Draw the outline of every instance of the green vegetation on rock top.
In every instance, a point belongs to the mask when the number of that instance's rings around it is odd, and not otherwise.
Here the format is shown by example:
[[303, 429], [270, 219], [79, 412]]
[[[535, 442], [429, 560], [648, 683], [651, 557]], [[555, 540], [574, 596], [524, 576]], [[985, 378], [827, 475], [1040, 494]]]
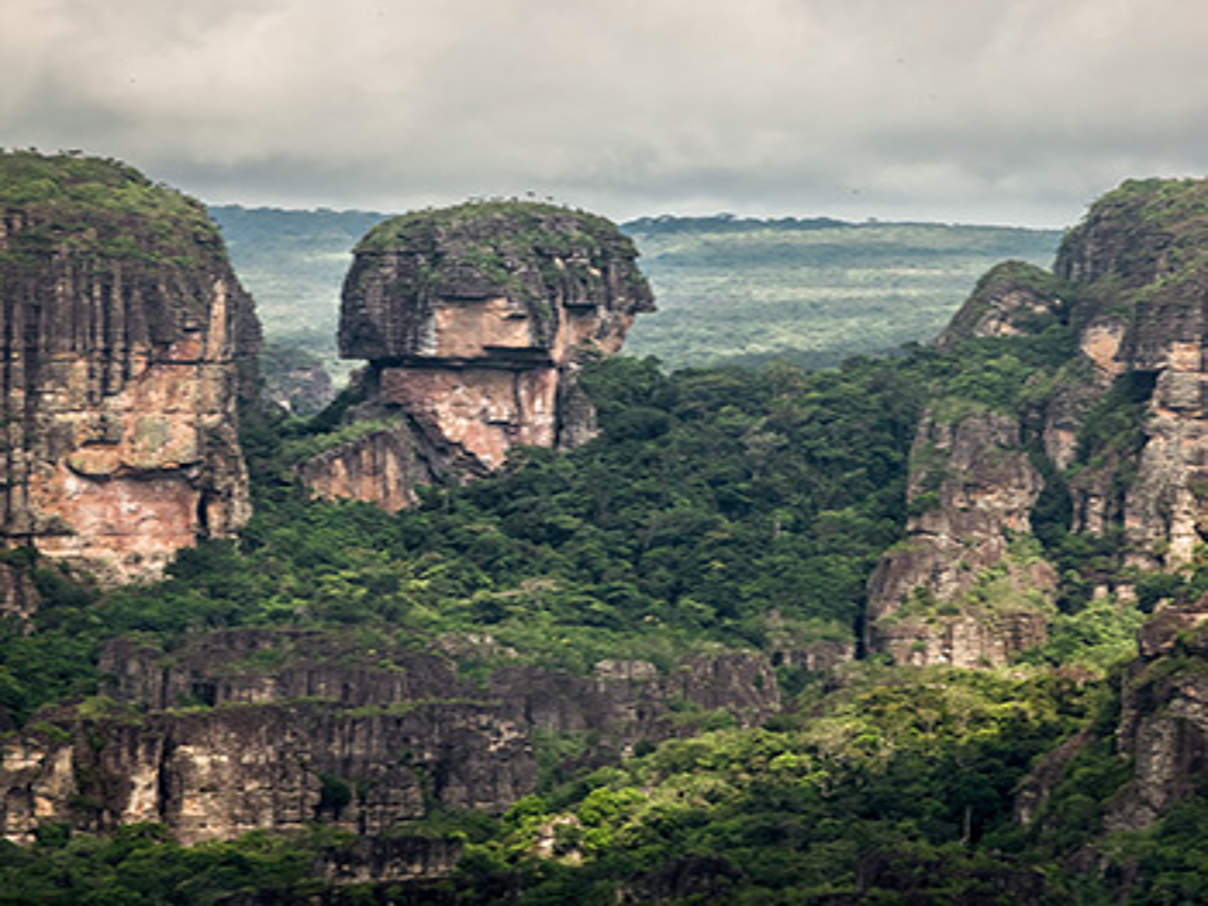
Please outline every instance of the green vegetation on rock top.
[[221, 257], [221, 237], [200, 203], [164, 185], [154, 183], [133, 168], [119, 162], [69, 154], [48, 156], [29, 151], [0, 152], [0, 210], [20, 216], [23, 226], [11, 235], [7, 255], [48, 253], [60, 250], [152, 263], [167, 262], [186, 265]]
[[452, 207], [415, 211], [392, 218], [374, 227], [355, 248], [356, 253], [401, 250], [426, 251], [448, 245], [480, 245], [499, 255], [531, 256], [535, 252], [546, 255], [597, 254], [605, 251], [610, 255], [634, 258], [637, 253], [631, 241], [610, 221], [600, 216], [543, 203], [514, 201], [470, 201]]
[[[1057, 270], [1061, 272], [1090, 256], [1098, 262], [1091, 279], [1120, 285], [1116, 290], [1145, 288], [1147, 284], [1160, 284], [1181, 279], [1190, 271], [1201, 271], [1208, 263], [1208, 179], [1155, 179], [1127, 180], [1095, 202], [1079, 224], [1067, 232], [1058, 253]], [[1146, 292], [1151, 295], [1156, 287], [1149, 285]]]

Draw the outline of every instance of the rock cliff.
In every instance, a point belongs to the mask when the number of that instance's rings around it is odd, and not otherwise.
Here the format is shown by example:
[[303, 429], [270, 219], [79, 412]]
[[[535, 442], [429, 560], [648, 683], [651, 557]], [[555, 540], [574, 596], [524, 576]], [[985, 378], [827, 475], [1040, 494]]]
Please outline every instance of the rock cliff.
[[[1129, 181], [1099, 200], [1062, 242], [1052, 273], [1011, 261], [988, 272], [936, 343], [947, 351], [978, 337], [1037, 335], [1055, 325], [1072, 335], [1072, 357], [1048, 376], [1039, 375], [1025, 401], [994, 413], [948, 401], [934, 405], [920, 427], [912, 452], [907, 541], [884, 557], [869, 586], [869, 644], [901, 661], [999, 661], [1018, 647], [1043, 639], [1044, 608], [1035, 608], [1023, 624], [1015, 617], [992, 627], [968, 607], [968, 593], [980, 571], [1001, 565], [1023, 591], [1046, 593], [1056, 581], [1051, 569], [1034, 563], [1025, 577], [1008, 561], [1003, 535], [1030, 532], [1029, 516], [1045, 486], [1069, 495], [1070, 531], [1097, 536], [1119, 533], [1124, 538], [1120, 565], [1143, 570], [1174, 570], [1191, 562], [1196, 547], [1208, 538], [1208, 376], [1203, 353], [1208, 338], [1208, 182], [1192, 180]], [[967, 631], [904, 624], [902, 604], [911, 601], [936, 602], [956, 622], [975, 617]], [[1119, 571], [1103, 579], [1098, 593], [1133, 594]], [[949, 410], [946, 427], [937, 424], [937, 407]]]
[[637, 313], [653, 310], [653, 296], [635, 264], [634, 245], [605, 219], [548, 205], [529, 203], [470, 203], [447, 209], [419, 212], [392, 219], [372, 229], [359, 244], [343, 290], [339, 335], [341, 356], [369, 360], [345, 423], [370, 420], [382, 423], [352, 440], [343, 440], [299, 466], [298, 474], [314, 493], [329, 497], [353, 497], [396, 509], [413, 501], [416, 486], [483, 475], [501, 466], [516, 445], [571, 447], [588, 440], [594, 433], [594, 411], [576, 385], [575, 374], [590, 357], [615, 353]]
[[1208, 632], [1203, 625], [1208, 618], [1208, 600], [1191, 607], [1163, 610], [1143, 626], [1139, 634], [1141, 657], [1126, 668], [1121, 683], [1121, 715], [1116, 734], [1116, 750], [1133, 761], [1133, 777], [1113, 796], [1103, 821], [1106, 831], [1144, 828], [1165, 813], [1172, 805], [1201, 789], [1208, 766]]
[[32, 544], [45, 554], [73, 561], [110, 582], [157, 576], [174, 551], [203, 537], [229, 537], [247, 520], [249, 509], [246, 472], [237, 438], [237, 400], [255, 395], [260, 334], [252, 303], [229, 268], [219, 235], [200, 204], [114, 162], [72, 156], [46, 157], [20, 151], [0, 155], [0, 341], [3, 345], [4, 475], [0, 532], [8, 545]]
[[908, 496], [912, 514], [907, 521], [907, 540], [886, 552], [869, 582], [868, 646], [873, 650], [889, 652], [898, 663], [945, 663], [964, 667], [1003, 663], [1014, 654], [1044, 640], [1047, 609], [1044, 593], [1056, 586], [1053, 568], [1019, 545], [1012, 552], [1007, 533], [1024, 536], [1031, 531], [1029, 516], [1044, 483], [1021, 446], [1017, 421], [1011, 415], [957, 400], [933, 404], [922, 419], [911, 451]]
[[[523, 665], [512, 652], [484, 638], [444, 638], [422, 650], [400, 647], [385, 635], [371, 646], [364, 633], [311, 630], [233, 630], [197, 636], [170, 654], [128, 640], [110, 643], [100, 658], [110, 697], [86, 708], [48, 713], [2, 745], [0, 827], [5, 838], [27, 842], [39, 822], [58, 821], [93, 830], [146, 819], [167, 824], [182, 842], [231, 837], [256, 828], [289, 829], [317, 820], [376, 836], [439, 807], [467, 807], [499, 812], [535, 788], [541, 769], [553, 769], [569, 756], [579, 766], [608, 761], [636, 744], [696, 733], [722, 711], [744, 726], [759, 725], [781, 707], [774, 672], [761, 654], [734, 652], [688, 658], [667, 674], [645, 661], [602, 660], [588, 677]], [[481, 682], [462, 677], [454, 653], [464, 665], [480, 662], [488, 670]]]

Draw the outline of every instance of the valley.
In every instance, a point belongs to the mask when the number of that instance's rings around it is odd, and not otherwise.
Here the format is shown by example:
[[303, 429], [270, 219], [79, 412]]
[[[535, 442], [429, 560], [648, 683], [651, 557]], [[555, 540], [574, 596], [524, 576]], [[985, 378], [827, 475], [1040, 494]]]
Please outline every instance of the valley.
[[[1204, 899], [1208, 508], [1204, 487], [1208, 182], [1131, 180], [1099, 199], [1067, 233], [936, 225], [652, 218], [617, 227], [599, 216], [529, 202], [483, 201], [389, 218], [330, 213], [322, 244], [351, 241], [338, 312], [329, 288], [260, 290], [239, 263], [260, 212], [218, 211], [234, 266], [200, 205], [115, 162], [11, 152], [1, 156], [0, 296], [5, 301], [6, 545], [0, 564], [0, 903], [412, 904], [565, 903], [1185, 903]], [[257, 310], [268, 340], [365, 363], [331, 404], [312, 415], [260, 392]], [[156, 481], [169, 482], [184, 516], [169, 536], [139, 503]], [[277, 252], [289, 248], [292, 213], [275, 212]], [[281, 325], [328, 332], [325, 346]], [[307, 226], [295, 254], [314, 255]]]

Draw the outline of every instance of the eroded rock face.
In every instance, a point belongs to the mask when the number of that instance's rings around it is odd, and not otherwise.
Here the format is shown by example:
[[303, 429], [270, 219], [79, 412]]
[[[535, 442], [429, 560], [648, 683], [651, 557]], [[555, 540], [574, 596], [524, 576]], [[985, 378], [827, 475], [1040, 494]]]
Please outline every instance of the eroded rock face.
[[1202, 784], [1208, 765], [1208, 633], [1202, 628], [1208, 617], [1208, 601], [1194, 607], [1160, 612], [1139, 631], [1142, 656], [1127, 668], [1122, 679], [1120, 721], [1116, 734], [1117, 750], [1133, 757], [1134, 776], [1111, 800], [1104, 822], [1105, 830], [1135, 830], [1149, 825], [1185, 796], [1192, 795]]
[[[102, 829], [133, 821], [163, 821], [183, 842], [232, 837], [256, 828], [288, 829], [318, 820], [369, 834], [382, 834], [401, 821], [421, 817], [434, 807], [468, 807], [499, 813], [538, 784], [537, 750], [548, 739], [582, 739], [581, 765], [600, 764], [642, 742], [698, 733], [702, 722], [724, 709], [742, 726], [759, 725], [781, 707], [774, 671], [762, 655], [734, 651], [690, 658], [666, 674], [640, 660], [602, 660], [588, 677], [518, 664], [514, 652], [483, 637], [447, 638], [420, 650], [398, 648], [387, 640], [370, 650], [354, 633], [247, 629], [201, 634], [170, 654], [122, 639], [108, 644], [100, 663], [108, 694], [145, 717], [114, 716], [83, 720], [69, 713], [47, 716], [68, 731], [61, 734], [33, 731], [2, 743], [0, 834], [27, 843], [39, 822], [64, 821], [81, 828]], [[483, 685], [463, 678], [446, 650], [490, 659], [497, 664]]]
[[[1020, 444], [1018, 421], [1011, 415], [978, 406], [940, 404], [925, 413], [913, 442], [907, 499], [915, 514], [907, 519], [907, 540], [885, 553], [869, 583], [868, 644], [871, 650], [889, 652], [898, 663], [945, 663], [960, 666], [1004, 663], [1013, 654], [1046, 638], [1043, 601], [1029, 600], [1029, 593], [1047, 593], [1057, 584], [1054, 570], [1038, 558], [1009, 558], [1007, 532], [1025, 536], [1031, 529], [1029, 516], [1044, 483]], [[1001, 576], [989, 576], [989, 569], [1000, 569]]]
[[359, 438], [299, 467], [300, 478], [320, 496], [351, 496], [395, 509], [413, 501], [416, 485], [474, 477], [498, 468], [515, 445], [571, 447], [594, 435], [594, 413], [575, 383], [575, 374], [589, 357], [616, 353], [637, 312], [654, 310], [650, 289], [636, 268], [634, 245], [603, 218], [546, 205], [482, 203], [406, 215], [379, 225], [360, 242], [343, 290], [339, 339], [342, 356], [370, 360], [361, 384], [361, 401], [348, 418], [389, 420], [389, 440], [380, 432]]
[[[988, 272], [937, 342], [944, 348], [974, 338], [1038, 332], [1058, 323], [1072, 331], [1076, 352], [1050, 379], [1050, 388], [1018, 416], [1000, 415], [992, 426], [981, 416], [958, 419], [953, 441], [934, 442], [935, 416], [924, 419], [913, 453], [909, 499], [914, 507], [929, 509], [908, 521], [908, 541], [885, 555], [869, 586], [869, 644], [902, 660], [929, 662], [949, 649], [980, 647], [960, 639], [987, 636], [1011, 650], [1015, 639], [1044, 638], [1039, 625], [1013, 625], [1008, 637], [979, 623], [948, 626], [940, 638], [886, 617], [917, 590], [949, 610], [961, 610], [978, 570], [1005, 565], [1002, 533], [1024, 531], [1043, 482], [1023, 451], [1023, 437], [1068, 483], [1072, 532], [1096, 535], [1122, 531], [1125, 565], [1147, 570], [1180, 568], [1208, 536], [1208, 307], [1208, 181], [1127, 182], [1095, 204], [1062, 244], [1052, 274], [1011, 261]], [[919, 476], [921, 443], [932, 443], [967, 488], [935, 478], [934, 487], [922, 488]], [[1053, 581], [1037, 573], [1022, 583], [1044, 591]], [[1098, 593], [1132, 594], [1131, 585], [1103, 586]]]
[[157, 576], [173, 552], [204, 537], [230, 537], [249, 516], [246, 472], [237, 438], [237, 399], [255, 394], [259, 330], [252, 303], [229, 268], [220, 238], [199, 203], [151, 183], [135, 171], [110, 162], [19, 153], [0, 156], [5, 188], [24, 187], [23, 193], [0, 192], [0, 337], [3, 348], [3, 408], [6, 476], [0, 532], [9, 544], [34, 544], [41, 552], [77, 563], [109, 582]]
[[1066, 304], [1062, 299], [1060, 283], [1052, 275], [1032, 265], [1017, 261], [1008, 261], [995, 266], [980, 279], [973, 292], [936, 340], [936, 345], [944, 349], [971, 337], [1012, 336], [1036, 333], [1048, 325], [1059, 321]]
[[[1054, 271], [1080, 289], [1071, 318], [1080, 326], [1080, 348], [1106, 378], [1145, 378], [1150, 390], [1141, 427], [1145, 439], [1135, 459], [1136, 478], [1129, 482], [1116, 517], [1123, 524], [1131, 564], [1144, 568], [1173, 568], [1190, 561], [1194, 547], [1208, 536], [1208, 414], [1208, 373], [1202, 353], [1208, 340], [1208, 266], [1201, 254], [1208, 245], [1208, 181], [1149, 180], [1127, 182], [1092, 206], [1085, 220], [1068, 235], [1058, 253]], [[1080, 529], [1100, 533], [1113, 514], [1107, 492], [1111, 476], [1074, 487], [1076, 510], [1087, 514]]]

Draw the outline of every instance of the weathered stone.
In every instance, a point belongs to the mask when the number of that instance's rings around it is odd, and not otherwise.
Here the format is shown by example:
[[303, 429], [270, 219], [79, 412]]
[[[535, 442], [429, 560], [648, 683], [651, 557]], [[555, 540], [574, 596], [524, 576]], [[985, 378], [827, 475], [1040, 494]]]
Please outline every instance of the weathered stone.
[[[937, 342], [947, 348], [971, 338], [1035, 332], [1049, 324], [1065, 323], [1076, 331], [1077, 354], [1054, 374], [1054, 387], [1020, 416], [963, 415], [955, 419], [950, 438], [936, 435], [934, 410], [923, 421], [914, 447], [908, 499], [918, 513], [907, 522], [907, 540], [884, 556], [869, 584], [869, 644], [872, 650], [890, 650], [899, 661], [969, 660], [949, 650], [974, 651], [995, 632], [967, 621], [966, 595], [983, 569], [1006, 563], [1004, 531], [1023, 531], [1043, 483], [1019, 443], [1026, 430], [1068, 480], [1073, 533], [1100, 535], [1123, 529], [1123, 564], [1144, 570], [1181, 568], [1193, 560], [1197, 546], [1208, 539], [1208, 368], [1203, 351], [1208, 344], [1208, 266], [1202, 252], [1208, 244], [1208, 180], [1127, 182], [1094, 204], [1081, 224], [1069, 232], [1058, 253], [1053, 274], [1010, 261], [987, 273]], [[1116, 419], [1130, 406], [1143, 408], [1136, 437], [1098, 439], [1096, 450], [1078, 447], [1101, 401], [1119, 402]], [[912, 596], [940, 604], [947, 619], [896, 618], [894, 611]], [[1100, 575], [1095, 596], [1113, 593], [1123, 600], [1134, 595], [1131, 585]], [[1037, 618], [1019, 618], [1010, 633], [1022, 641], [1042, 638]], [[994, 662], [1016, 643], [1005, 639], [982, 656]], [[1018, 577], [1042, 590], [1053, 587], [1055, 576]]]
[[[1023, 535], [1031, 532], [1030, 513], [1044, 484], [1019, 442], [1019, 424], [1012, 416], [980, 407], [963, 406], [953, 414], [941, 406], [924, 414], [912, 448], [907, 500], [918, 511], [907, 520], [907, 539], [884, 554], [869, 583], [867, 644], [870, 650], [890, 653], [898, 663], [942, 663], [966, 666], [1000, 664], [1019, 651], [1045, 640], [1046, 613], [1027, 601], [1028, 591], [1047, 593], [1056, 585], [1056, 572], [1045, 562], [1012, 563], [1008, 557], [1007, 532]], [[985, 570], [1001, 565], [1013, 589], [1012, 602], [997, 608], [982, 607], [963, 599], [984, 577]], [[899, 612], [919, 598], [949, 607], [922, 619]]]
[[1051, 323], [1057, 323], [1065, 304], [1059, 296], [1057, 282], [1052, 275], [1036, 267], [1017, 261], [1008, 261], [997, 265], [983, 276], [972, 293], [936, 340], [937, 347], [946, 348], [973, 337], [1010, 336], [1034, 333]]
[[1121, 716], [1116, 732], [1116, 749], [1133, 757], [1133, 778], [1113, 796], [1103, 823], [1108, 831], [1142, 829], [1164, 814], [1173, 805], [1199, 788], [1208, 769], [1208, 635], [1201, 627], [1208, 614], [1202, 606], [1162, 612], [1138, 633], [1143, 655], [1125, 670], [1121, 683]]
[[604, 219], [543, 204], [474, 204], [408, 215], [380, 224], [360, 242], [343, 290], [339, 346], [344, 357], [370, 359], [360, 386], [361, 403], [350, 411], [348, 420], [374, 419], [390, 426], [363, 435], [298, 466], [298, 476], [317, 496], [359, 498], [393, 509], [415, 502], [415, 487], [476, 477], [500, 467], [516, 445], [568, 448], [586, 442], [595, 432], [594, 411], [574, 379], [587, 358], [615, 353], [637, 313], [654, 309], [650, 290], [634, 264], [636, 252], [631, 242]]
[[[758, 726], [781, 707], [775, 673], [763, 655], [736, 651], [688, 658], [665, 675], [643, 660], [600, 661], [591, 677], [521, 665], [511, 651], [485, 638], [444, 639], [424, 651], [400, 648], [386, 638], [375, 648], [351, 631], [241, 629], [199, 634], [168, 655], [147, 644], [118, 639], [105, 646], [100, 663], [107, 693], [140, 716], [133, 720], [119, 709], [113, 718], [81, 720], [69, 711], [45, 716], [41, 730], [6, 739], [0, 769], [0, 834], [20, 842], [29, 841], [39, 822], [64, 821], [81, 828], [104, 829], [135, 820], [165, 822], [183, 842], [232, 837], [255, 828], [290, 829], [318, 820], [370, 834], [382, 834], [399, 822], [420, 817], [436, 806], [478, 808], [498, 813], [537, 786], [535, 743], [539, 734], [575, 734], [597, 741], [582, 754], [582, 764], [601, 764], [638, 744], [691, 734], [719, 710], [730, 713], [741, 726]], [[483, 685], [462, 678], [443, 649], [502, 660]], [[347, 789], [348, 803], [324, 795], [324, 786]], [[47, 722], [60, 724], [67, 732], [46, 732]]]
[[[60, 182], [59, 195], [0, 209], [0, 339], [3, 345], [3, 418], [5, 437], [5, 480], [0, 489], [0, 534], [11, 544], [27, 544], [93, 571], [105, 582], [155, 577], [175, 551], [205, 537], [230, 537], [250, 516], [246, 473], [237, 439], [236, 400], [255, 395], [259, 329], [251, 301], [229, 268], [219, 236], [197, 202], [151, 183], [132, 170], [96, 161], [8, 153], [0, 157], [0, 171], [15, 181], [44, 170]], [[131, 209], [107, 206], [104, 199], [113, 186], [122, 186]], [[144, 198], [145, 210], [128, 200]]]

